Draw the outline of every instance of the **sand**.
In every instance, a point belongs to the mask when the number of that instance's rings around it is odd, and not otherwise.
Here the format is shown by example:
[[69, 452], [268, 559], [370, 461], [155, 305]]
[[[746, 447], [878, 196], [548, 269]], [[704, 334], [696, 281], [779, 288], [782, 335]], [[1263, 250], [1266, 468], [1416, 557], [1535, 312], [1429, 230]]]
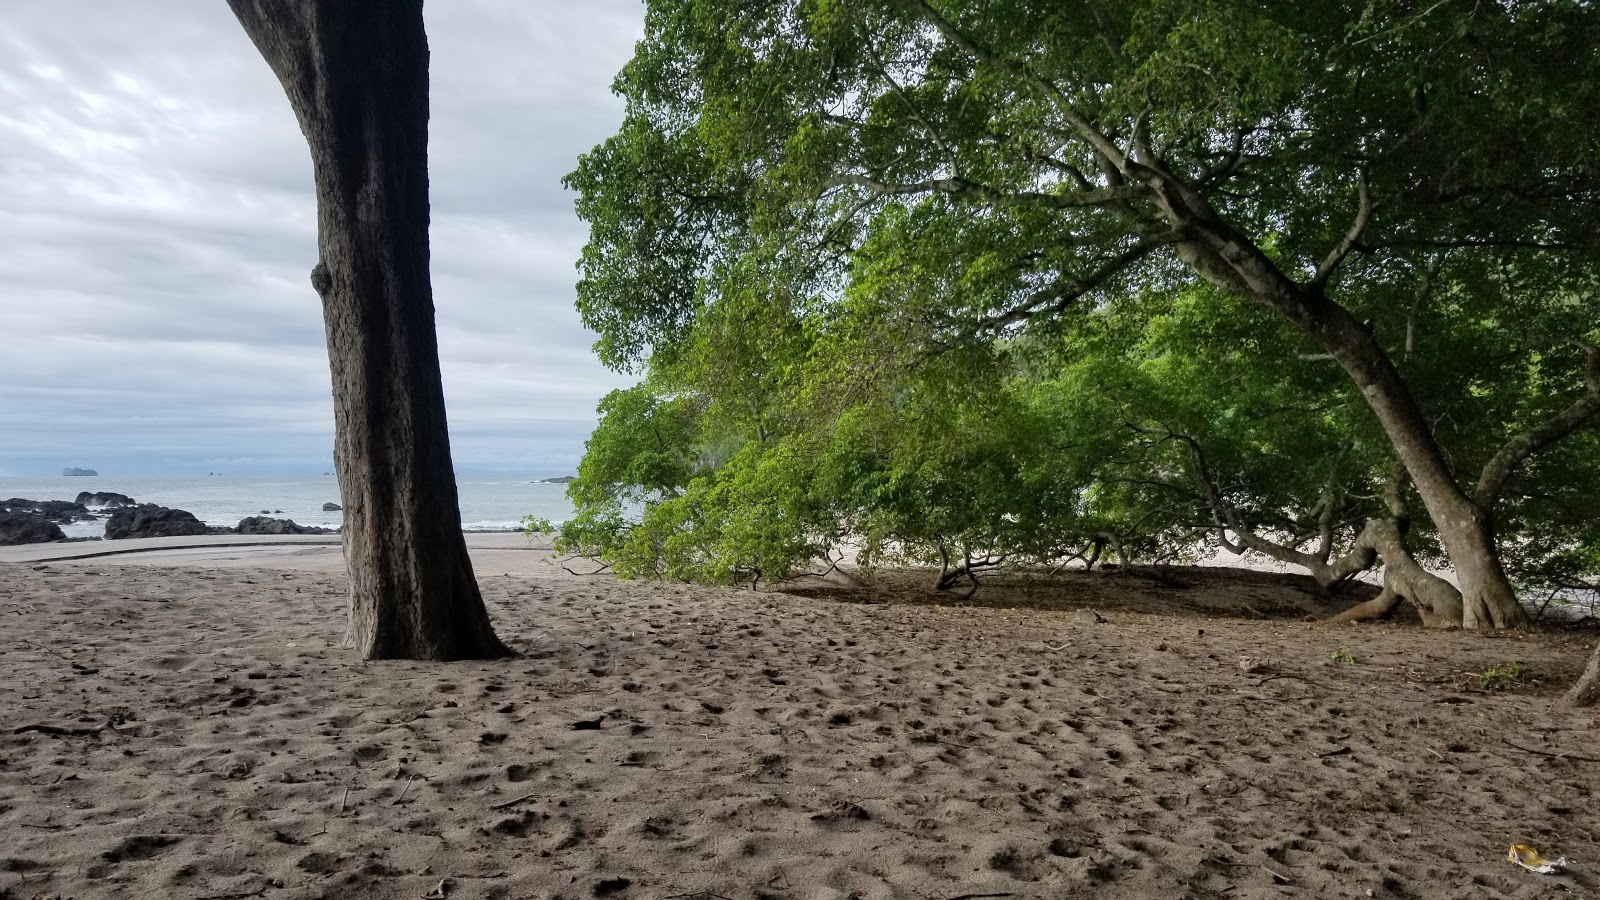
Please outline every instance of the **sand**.
[[[343, 644], [343, 580], [336, 546], [203, 547], [154, 555], [0, 562], [0, 897], [27, 898], [755, 898], [1535, 898], [1600, 895], [1596, 715], [1548, 708], [1583, 663], [1594, 635], [1482, 636], [1392, 625], [1336, 627], [1302, 620], [1312, 596], [1279, 577], [1203, 574], [1182, 589], [1118, 574], [992, 584], [969, 606], [936, 605], [912, 574], [889, 578], [887, 589], [730, 590], [580, 577], [553, 565], [547, 553], [497, 539], [479, 542], [476, 566], [498, 630], [523, 656], [496, 663], [361, 662]], [[1535, 875], [1505, 861], [1513, 842], [1573, 860], [1562, 875]], [[1472, 673], [1518, 660], [1535, 680], [1509, 691], [1483, 691]]]

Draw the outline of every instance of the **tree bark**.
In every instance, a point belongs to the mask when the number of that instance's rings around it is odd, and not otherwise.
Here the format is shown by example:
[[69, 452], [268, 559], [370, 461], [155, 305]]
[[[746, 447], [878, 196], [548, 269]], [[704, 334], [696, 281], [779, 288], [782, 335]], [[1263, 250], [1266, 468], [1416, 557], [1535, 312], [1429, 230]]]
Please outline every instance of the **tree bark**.
[[429, 270], [427, 141], [428, 109], [428, 50], [420, 0], [229, 0], [230, 7], [283, 86], [311, 150], [317, 192], [319, 259], [311, 279], [322, 300], [335, 404], [335, 459], [344, 510], [343, 544], [350, 580], [350, 637], [365, 658], [455, 659], [502, 657], [512, 653], [495, 635], [478, 589], [463, 538], [444, 407]]
[[1572, 707], [1588, 707], [1600, 702], [1600, 645], [1592, 654], [1584, 672], [1580, 678], [1561, 699], [1561, 704]]

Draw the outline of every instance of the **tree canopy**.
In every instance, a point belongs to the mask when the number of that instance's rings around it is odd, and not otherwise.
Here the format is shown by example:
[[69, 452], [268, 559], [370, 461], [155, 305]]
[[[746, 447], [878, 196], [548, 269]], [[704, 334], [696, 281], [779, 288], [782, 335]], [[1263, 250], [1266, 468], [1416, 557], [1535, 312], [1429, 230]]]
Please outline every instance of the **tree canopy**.
[[[580, 510], [565, 539], [632, 574], [721, 579], [775, 577], [853, 543], [867, 564], [898, 557], [940, 562], [949, 585], [1003, 559], [1054, 562], [1114, 549], [1145, 560], [1202, 556], [1224, 547], [1301, 564], [1329, 585], [1382, 561], [1393, 601], [1411, 599], [1434, 624], [1517, 627], [1528, 620], [1512, 586], [1579, 587], [1600, 573], [1600, 364], [1596, 258], [1600, 236], [1600, 11], [1579, 2], [1478, 3], [1027, 2], [655, 0], [635, 56], [615, 82], [629, 109], [623, 126], [568, 177], [592, 231], [580, 265], [579, 306], [607, 364], [644, 374], [642, 385], [609, 397], [572, 494]], [[1453, 565], [1461, 591], [1418, 568], [1418, 559]]]

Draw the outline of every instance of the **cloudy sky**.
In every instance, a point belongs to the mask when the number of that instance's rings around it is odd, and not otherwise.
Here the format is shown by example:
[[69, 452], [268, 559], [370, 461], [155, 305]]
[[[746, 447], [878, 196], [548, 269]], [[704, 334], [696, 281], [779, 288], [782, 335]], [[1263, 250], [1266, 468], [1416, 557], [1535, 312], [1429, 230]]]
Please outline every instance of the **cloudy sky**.
[[[319, 474], [331, 467], [332, 413], [319, 303], [307, 279], [316, 258], [314, 198], [308, 154], [281, 89], [221, 0], [7, 2], [0, 26], [0, 475], [50, 475], [71, 464], [109, 474]], [[643, 29], [641, 0], [434, 0], [425, 7], [431, 50], [432, 264], [443, 370], [457, 471], [542, 475], [572, 471], [602, 394], [628, 380], [599, 366], [573, 307], [574, 264], [586, 234], [559, 182], [580, 154], [615, 130], [623, 111], [608, 87]]]

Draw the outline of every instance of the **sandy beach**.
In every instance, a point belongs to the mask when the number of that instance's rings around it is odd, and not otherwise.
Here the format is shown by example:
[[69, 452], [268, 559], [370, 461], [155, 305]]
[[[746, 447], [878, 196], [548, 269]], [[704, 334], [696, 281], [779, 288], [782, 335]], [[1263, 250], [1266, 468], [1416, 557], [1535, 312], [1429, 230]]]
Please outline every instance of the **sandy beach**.
[[[160, 552], [45, 560], [95, 544], [9, 549], [0, 569], [0, 898], [67, 898], [779, 898], [1539, 898], [1596, 895], [1600, 888], [1596, 714], [1548, 708], [1581, 667], [1593, 635], [1429, 633], [1401, 624], [1337, 627], [1306, 620], [1319, 601], [1284, 576], [1193, 577], [1184, 588], [1112, 573], [990, 585], [968, 606], [939, 602], [908, 574], [877, 588], [714, 589], [571, 574], [520, 535], [469, 536], [494, 624], [521, 657], [496, 663], [364, 663], [343, 647], [343, 569], [337, 546], [328, 540], [154, 548]], [[1535, 875], [1506, 861], [1517, 842], [1572, 862], [1563, 874]], [[1533, 681], [1507, 691], [1484, 691], [1474, 672], [1519, 661]]]

